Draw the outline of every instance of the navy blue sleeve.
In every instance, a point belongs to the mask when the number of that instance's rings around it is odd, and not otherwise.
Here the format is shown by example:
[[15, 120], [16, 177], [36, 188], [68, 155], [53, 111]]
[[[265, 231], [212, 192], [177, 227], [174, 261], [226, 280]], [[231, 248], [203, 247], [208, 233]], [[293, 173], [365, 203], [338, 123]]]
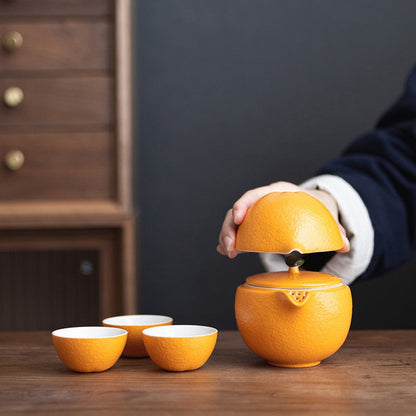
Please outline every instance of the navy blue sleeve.
[[416, 67], [409, 76], [404, 93], [399, 99], [383, 116], [374, 129], [355, 140], [343, 153], [340, 157], [328, 163], [320, 170], [319, 174], [333, 174], [341, 177], [351, 184], [360, 195], [368, 210], [375, 233], [374, 242], [374, 252], [369, 266], [359, 279], [366, 279], [379, 276], [388, 271], [402, 265], [412, 257], [416, 250]]

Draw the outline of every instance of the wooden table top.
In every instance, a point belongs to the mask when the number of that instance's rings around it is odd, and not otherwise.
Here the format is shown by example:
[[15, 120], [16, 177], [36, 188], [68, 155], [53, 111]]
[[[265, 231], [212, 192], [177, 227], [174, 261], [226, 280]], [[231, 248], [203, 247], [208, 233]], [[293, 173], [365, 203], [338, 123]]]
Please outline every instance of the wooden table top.
[[148, 358], [121, 358], [112, 369], [101, 373], [75, 373], [65, 367], [56, 355], [49, 332], [0, 332], [0, 415], [34, 414], [83, 415], [200, 415], [274, 415], [278, 414], [329, 415], [416, 415], [416, 330], [373, 331], [351, 331], [346, 342], [339, 351], [316, 367], [300, 369], [288, 369], [272, 367], [252, 353], [244, 344], [237, 331], [220, 331], [217, 346], [209, 361], [199, 370], [180, 373], [162, 371]]

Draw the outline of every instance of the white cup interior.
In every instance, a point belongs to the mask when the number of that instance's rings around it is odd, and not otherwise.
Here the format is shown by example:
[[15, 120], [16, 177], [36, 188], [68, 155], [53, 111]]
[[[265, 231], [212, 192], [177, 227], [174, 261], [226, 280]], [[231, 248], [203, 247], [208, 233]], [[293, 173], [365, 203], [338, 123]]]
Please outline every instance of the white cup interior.
[[126, 315], [110, 317], [103, 320], [103, 324], [113, 325], [132, 326], [142, 326], [155, 325], [166, 324], [173, 321], [171, 317], [160, 315], [139, 314], [141, 315]]
[[127, 331], [119, 328], [108, 327], [92, 326], [87, 326], [83, 327], [74, 327], [59, 329], [52, 332], [52, 335], [63, 338], [91, 339], [117, 337], [122, 335], [127, 334]]
[[171, 325], [167, 326], [164, 326], [148, 328], [143, 331], [143, 334], [150, 336], [159, 337], [166, 337], [170, 338], [175, 337], [194, 337], [210, 335], [218, 332], [218, 330], [212, 327], [195, 325]]

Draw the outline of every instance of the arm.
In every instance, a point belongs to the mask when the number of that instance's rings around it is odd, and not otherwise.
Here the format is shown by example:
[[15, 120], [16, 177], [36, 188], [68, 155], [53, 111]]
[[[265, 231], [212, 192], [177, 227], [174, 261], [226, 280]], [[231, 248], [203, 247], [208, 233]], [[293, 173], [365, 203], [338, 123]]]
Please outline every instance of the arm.
[[374, 232], [374, 248], [368, 265], [361, 275], [361, 279], [378, 276], [401, 265], [408, 260], [416, 250], [416, 69], [410, 74], [404, 94], [381, 119], [374, 130], [363, 135], [353, 142], [340, 157], [324, 166], [319, 173], [338, 176], [350, 184], [359, 195], [368, 212]]
[[[341, 222], [347, 229], [346, 234], [351, 240], [351, 251], [348, 250], [348, 240], [344, 235], [345, 241], [341, 252], [349, 254], [337, 254], [329, 260], [323, 270], [343, 276], [349, 284], [358, 277], [365, 279], [379, 275], [401, 265], [410, 258], [416, 250], [416, 67], [408, 79], [405, 92], [395, 105], [383, 116], [374, 130], [360, 137], [349, 146], [339, 158], [327, 164], [320, 170], [319, 175], [302, 185], [312, 194], [319, 192], [316, 188], [323, 190], [327, 195], [320, 193], [324, 203], [329, 203], [334, 216], [338, 220], [338, 208], [341, 215]], [[266, 193], [276, 190], [295, 190], [292, 184], [278, 182], [271, 185], [249, 191], [241, 197], [227, 214], [220, 234], [218, 251], [232, 258], [238, 254], [234, 247], [235, 230], [242, 221], [249, 206]], [[266, 254], [261, 257], [268, 270], [279, 267], [279, 257]]]

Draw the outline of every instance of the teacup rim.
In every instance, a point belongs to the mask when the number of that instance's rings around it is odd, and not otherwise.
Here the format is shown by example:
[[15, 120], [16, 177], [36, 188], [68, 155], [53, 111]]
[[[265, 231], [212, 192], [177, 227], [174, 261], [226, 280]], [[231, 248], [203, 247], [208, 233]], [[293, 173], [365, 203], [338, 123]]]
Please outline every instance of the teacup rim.
[[[142, 331], [143, 335], [159, 338], [186, 338], [199, 337], [210, 336], [218, 333], [218, 329], [210, 326], [198, 325], [170, 325], [168, 326], [161, 326], [148, 328]], [[189, 329], [192, 332], [186, 333]], [[200, 331], [203, 333], [196, 333]], [[175, 333], [178, 331], [179, 329], [179, 333]]]
[[[126, 315], [120, 315], [108, 317], [102, 320], [102, 325], [111, 325], [116, 326], [118, 325], [127, 327], [142, 326], [157, 325], [168, 324], [173, 322], [173, 318], [169, 316], [165, 315], [147, 314], [128, 314]], [[123, 320], [135, 319], [137, 318], [141, 318], [145, 321], [141, 322], [133, 322], [135, 323], [127, 322], [123, 322]]]
[[69, 339], [104, 339], [115, 338], [129, 334], [127, 331], [121, 328], [98, 326], [79, 326], [77, 327], [69, 327], [57, 329], [52, 332], [52, 336], [60, 338]]

